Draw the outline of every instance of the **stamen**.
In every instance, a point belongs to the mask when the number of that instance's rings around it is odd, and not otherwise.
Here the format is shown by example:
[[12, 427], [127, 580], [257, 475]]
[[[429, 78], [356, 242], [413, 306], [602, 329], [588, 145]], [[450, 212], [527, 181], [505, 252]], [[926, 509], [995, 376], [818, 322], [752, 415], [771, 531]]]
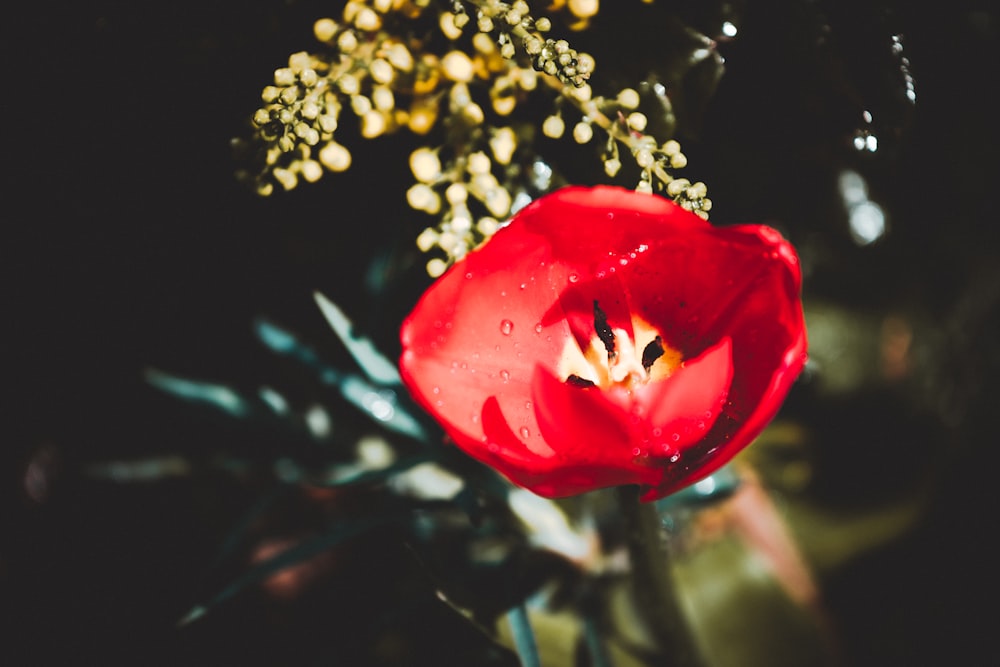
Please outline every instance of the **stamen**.
[[662, 337], [656, 336], [654, 340], [647, 344], [642, 353], [642, 365], [647, 372], [656, 360], [660, 358], [665, 352], [662, 342]]
[[596, 386], [595, 383], [590, 380], [581, 377], [575, 374], [570, 374], [566, 380], [566, 384], [577, 387], [584, 388]]
[[612, 329], [608, 323], [607, 316], [599, 306], [598, 301], [594, 299], [594, 328], [599, 340], [604, 344], [610, 360], [616, 355], [615, 345], [615, 337]]

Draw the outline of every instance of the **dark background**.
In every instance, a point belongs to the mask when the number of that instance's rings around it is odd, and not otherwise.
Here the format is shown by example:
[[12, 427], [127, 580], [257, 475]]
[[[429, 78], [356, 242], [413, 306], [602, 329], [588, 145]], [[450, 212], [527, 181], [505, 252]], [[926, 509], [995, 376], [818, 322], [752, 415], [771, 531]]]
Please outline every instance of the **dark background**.
[[[374, 257], [420, 231], [404, 214], [405, 150], [388, 138], [356, 151], [352, 171], [271, 199], [259, 199], [236, 183], [229, 139], [240, 135], [273, 71], [294, 51], [313, 48], [312, 21], [338, 13], [339, 2], [166, 2], [19, 3], [5, 18], [4, 200], [5, 383], [0, 467], [0, 601], [6, 614], [3, 653], [8, 664], [247, 664], [257, 649], [307, 645], [310, 630], [336, 622], [337, 607], [321, 607], [305, 620], [275, 613], [207, 630], [178, 633], [174, 623], [197, 600], [221, 533], [254, 493], [219, 472], [127, 486], [94, 480], [82, 473], [90, 462], [177, 454], [196, 457], [216, 447], [268, 452], [268, 435], [182, 408], [144, 383], [146, 368], [251, 388], [282, 374], [250, 334], [254, 317], [267, 316], [305, 334], [331, 355], [343, 354], [327, 335], [310, 296], [318, 288], [346, 308], [394, 355], [397, 323], [426, 281], [418, 267], [402, 266], [387, 292], [374, 295], [362, 279]], [[709, 183], [715, 223], [750, 221], [774, 223], [800, 248], [806, 270], [805, 302], [833, 303], [862, 319], [898, 311], [910, 316], [923, 357], [918, 375], [890, 391], [868, 386], [828, 401], [806, 387], [794, 391], [787, 410], [827, 435], [817, 495], [833, 505], [868, 502], [885, 479], [905, 482], [914, 469], [935, 471], [933, 500], [918, 528], [848, 564], [823, 583], [853, 665], [986, 663], [998, 660], [987, 622], [993, 569], [988, 542], [996, 523], [993, 464], [1000, 286], [993, 187], [997, 181], [996, 58], [999, 14], [984, 4], [734, 2], [740, 34], [719, 47], [728, 68], [716, 92], [702, 104], [691, 94], [679, 130], [695, 176]], [[835, 188], [836, 174], [846, 167], [861, 172], [890, 217], [890, 233], [864, 249], [851, 243]], [[696, 8], [663, 1], [661, 7], [711, 35], [723, 10], [713, 2]], [[887, 46], [890, 34], [902, 34], [917, 93], [916, 106], [900, 98], [901, 68]], [[871, 156], [849, 146], [864, 109], [872, 111], [881, 149]], [[615, 38], [630, 39], [628, 23], [613, 22]], [[644, 57], [656, 59], [654, 27]]]

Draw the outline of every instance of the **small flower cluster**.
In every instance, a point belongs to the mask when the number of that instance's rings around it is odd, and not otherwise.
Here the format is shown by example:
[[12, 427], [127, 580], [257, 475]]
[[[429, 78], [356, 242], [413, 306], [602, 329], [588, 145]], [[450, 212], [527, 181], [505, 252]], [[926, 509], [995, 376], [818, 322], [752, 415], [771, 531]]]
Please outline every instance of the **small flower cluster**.
[[[659, 191], [704, 218], [711, 206], [703, 184], [674, 178], [670, 171], [683, 168], [687, 161], [675, 140], [660, 141], [644, 133], [647, 123], [639, 93], [629, 87], [612, 98], [595, 97], [588, 82], [596, 65], [592, 56], [574, 50], [567, 40], [549, 37], [554, 22], [548, 17], [534, 17], [526, 0], [349, 0], [339, 20], [324, 17], [314, 24], [315, 37], [330, 49], [326, 54], [295, 53], [262, 92], [263, 105], [252, 115], [256, 133], [250, 146], [258, 148], [259, 169], [240, 173], [262, 195], [295, 188], [301, 181], [316, 182], [326, 170], [340, 173], [352, 165], [351, 151], [335, 137], [348, 109], [361, 137], [369, 140], [404, 129], [422, 137], [442, 129], [443, 140], [415, 150], [409, 160], [416, 182], [405, 192], [409, 206], [439, 219], [416, 238], [420, 250], [440, 255], [429, 260], [427, 270], [434, 277], [494, 233], [521, 206], [551, 187], [553, 168], [538, 154], [534, 141], [536, 122], [512, 117], [532, 93], [549, 94], [555, 109], [541, 124], [542, 134], [553, 139], [564, 135], [566, 107], [577, 118], [571, 135], [579, 145], [590, 142], [598, 131], [607, 136], [602, 158], [606, 175], [613, 180], [621, 167], [621, 154], [631, 155], [639, 171], [637, 191]], [[599, 0], [556, 0], [549, 10], [563, 13], [569, 30], [582, 30], [599, 11]]]

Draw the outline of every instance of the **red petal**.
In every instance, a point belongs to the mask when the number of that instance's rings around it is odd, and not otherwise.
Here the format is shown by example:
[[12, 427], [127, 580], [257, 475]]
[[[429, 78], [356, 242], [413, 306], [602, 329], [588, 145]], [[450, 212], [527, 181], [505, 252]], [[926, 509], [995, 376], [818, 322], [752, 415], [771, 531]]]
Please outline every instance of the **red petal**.
[[647, 421], [652, 426], [654, 445], [650, 454], [670, 457], [683, 452], [703, 439], [718, 419], [728, 395], [733, 376], [732, 346], [730, 338], [725, 338], [697, 358], [687, 362], [671, 376], [659, 382], [651, 383], [638, 389], [636, 393], [639, 401], [645, 408]]

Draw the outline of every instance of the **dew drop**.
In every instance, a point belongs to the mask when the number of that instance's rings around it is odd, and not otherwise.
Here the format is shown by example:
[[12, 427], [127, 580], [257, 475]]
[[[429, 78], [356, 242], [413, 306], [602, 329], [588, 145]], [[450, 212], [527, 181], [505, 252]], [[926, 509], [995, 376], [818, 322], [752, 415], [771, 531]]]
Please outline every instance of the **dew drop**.
[[671, 436], [673, 441], [675, 442], [679, 441], [680, 437], [679, 433], [675, 433]]
[[440, 393], [440, 387], [436, 386], [435, 385], [432, 389], [432, 393], [435, 394], [435, 395]]
[[502, 370], [498, 373], [503, 382], [505, 383], [509, 382], [510, 378], [510, 373], [506, 370]]
[[525, 290], [527, 288], [527, 284], [526, 283], [521, 283], [519, 286], [520, 291], [521, 290]]
[[500, 322], [500, 330], [502, 334], [506, 336], [511, 334], [514, 326], [512, 320], [505, 319]]
[[530, 401], [526, 401], [525, 404], [525, 408], [529, 410], [533, 409], [532, 408], [532, 402]]
[[465, 278], [467, 279], [471, 279], [473, 275], [471, 272], [466, 272], [465, 274]]
[[488, 451], [495, 454], [499, 452], [500, 448], [498, 444], [494, 442], [490, 442], [488, 445]]
[[574, 273], [570, 273], [568, 277], [568, 281], [571, 283], [577, 283], [580, 279], [578, 274]]
[[542, 332], [543, 328], [541, 323], [537, 323], [534, 327], [535, 332], [540, 334]]
[[705, 422], [700, 420], [698, 423], [698, 429], [701, 430], [705, 430], [706, 426]]
[[632, 454], [634, 457], [638, 457], [642, 454], [642, 450], [638, 447], [636, 447], [632, 449]]
[[530, 432], [528, 428], [526, 426], [522, 426], [519, 431], [520, 435], [524, 438], [528, 438], [530, 436]]

